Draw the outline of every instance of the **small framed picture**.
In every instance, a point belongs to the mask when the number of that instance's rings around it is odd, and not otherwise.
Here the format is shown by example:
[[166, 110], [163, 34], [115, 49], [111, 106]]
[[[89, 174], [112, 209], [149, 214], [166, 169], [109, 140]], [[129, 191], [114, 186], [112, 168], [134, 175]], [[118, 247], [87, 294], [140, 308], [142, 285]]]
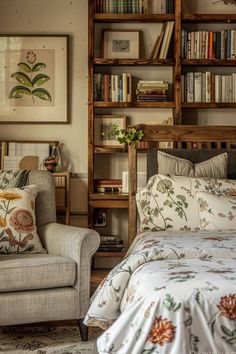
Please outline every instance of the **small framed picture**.
[[104, 29], [102, 36], [102, 54], [103, 58], [130, 59], [140, 59], [141, 43], [141, 31], [135, 30], [116, 30]]
[[126, 116], [112, 115], [96, 115], [94, 121], [94, 145], [97, 146], [103, 146], [117, 148], [124, 147], [125, 145], [124, 144], [120, 144], [117, 140], [120, 130], [125, 129], [126, 129]]
[[107, 225], [107, 217], [106, 210], [104, 209], [95, 209], [94, 222], [94, 226], [97, 227], [106, 227]]

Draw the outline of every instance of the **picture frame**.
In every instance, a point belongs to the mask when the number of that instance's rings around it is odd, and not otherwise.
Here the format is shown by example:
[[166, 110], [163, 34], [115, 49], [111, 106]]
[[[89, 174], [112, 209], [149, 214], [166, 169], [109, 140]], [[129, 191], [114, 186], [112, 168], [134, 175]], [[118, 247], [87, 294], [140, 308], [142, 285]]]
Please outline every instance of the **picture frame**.
[[141, 31], [137, 30], [118, 30], [104, 29], [102, 33], [102, 57], [110, 59], [139, 59], [141, 54]]
[[95, 209], [94, 222], [94, 227], [106, 227], [107, 225], [107, 214], [105, 209]]
[[0, 124], [6, 123], [9, 124], [26, 124], [30, 123], [45, 124], [69, 124], [68, 61], [68, 51], [69, 35], [18, 35], [10, 34], [8, 35], [0, 35]]
[[116, 115], [95, 115], [94, 124], [94, 145], [97, 146], [101, 146], [113, 148], [120, 148], [125, 147], [125, 144], [121, 144], [117, 141], [117, 137], [118, 137], [115, 133], [116, 130], [119, 130], [126, 129], [126, 116]]

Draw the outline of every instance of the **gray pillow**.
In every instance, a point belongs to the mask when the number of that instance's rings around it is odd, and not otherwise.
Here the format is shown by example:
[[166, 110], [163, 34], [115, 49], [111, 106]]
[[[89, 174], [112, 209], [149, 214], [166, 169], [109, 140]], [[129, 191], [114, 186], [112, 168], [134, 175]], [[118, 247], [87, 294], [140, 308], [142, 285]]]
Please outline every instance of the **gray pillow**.
[[162, 151], [158, 151], [158, 157], [157, 155], [158, 163], [158, 173], [160, 174], [181, 176], [200, 177], [216, 178], [221, 179], [227, 178], [227, 169], [228, 155], [227, 153], [223, 153], [203, 162], [197, 164], [185, 159], [173, 156]]

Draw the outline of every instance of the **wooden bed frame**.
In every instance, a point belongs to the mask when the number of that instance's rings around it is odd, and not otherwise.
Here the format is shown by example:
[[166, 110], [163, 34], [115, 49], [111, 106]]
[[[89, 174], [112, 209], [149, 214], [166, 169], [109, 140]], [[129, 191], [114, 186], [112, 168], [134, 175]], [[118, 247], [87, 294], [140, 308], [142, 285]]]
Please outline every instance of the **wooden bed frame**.
[[[209, 126], [187, 125], [176, 125], [172, 126], [166, 125], [150, 125], [140, 124], [132, 127], [144, 131], [144, 134], [142, 141], [149, 142], [152, 147], [159, 147], [159, 142], [174, 142], [176, 147], [181, 149], [184, 142], [187, 149], [200, 149], [204, 148], [211, 149], [215, 148], [218, 149], [222, 149], [222, 144], [224, 144], [224, 149], [230, 150], [232, 146], [232, 143], [236, 143], [236, 126]], [[137, 146], [131, 144], [128, 149], [129, 163], [128, 161], [129, 177], [129, 245], [131, 244], [137, 233], [137, 214], [136, 203], [137, 181]]]

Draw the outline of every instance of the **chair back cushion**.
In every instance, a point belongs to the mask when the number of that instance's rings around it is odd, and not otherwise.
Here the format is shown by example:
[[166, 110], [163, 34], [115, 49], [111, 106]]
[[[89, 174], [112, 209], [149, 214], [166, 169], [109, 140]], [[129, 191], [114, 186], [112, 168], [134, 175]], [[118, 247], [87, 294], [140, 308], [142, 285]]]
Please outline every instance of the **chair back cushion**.
[[56, 222], [56, 215], [55, 192], [55, 186], [54, 179], [51, 173], [47, 171], [39, 170], [33, 170], [29, 172], [28, 184], [32, 184], [37, 185], [37, 189], [38, 191], [36, 199], [36, 205], [35, 209], [36, 215], [36, 222], [39, 234], [40, 234], [40, 228], [46, 224], [52, 222]]

